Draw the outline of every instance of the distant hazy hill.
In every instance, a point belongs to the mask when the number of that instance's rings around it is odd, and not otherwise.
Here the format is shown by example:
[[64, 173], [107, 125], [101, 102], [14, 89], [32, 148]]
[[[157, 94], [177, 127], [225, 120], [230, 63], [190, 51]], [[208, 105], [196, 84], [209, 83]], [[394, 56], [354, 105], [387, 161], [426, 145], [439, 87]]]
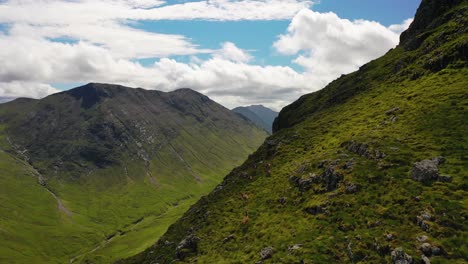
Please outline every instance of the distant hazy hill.
[[115, 259], [135, 254], [152, 244], [156, 238], [196, 200], [219, 183], [224, 175], [241, 162], [264, 141], [266, 133], [232, 112], [201, 94], [189, 89], [182, 89], [167, 93], [106, 84], [93, 83], [64, 92], [52, 95], [40, 100], [20, 99], [0, 105], [0, 241], [0, 263], [58, 263], [81, 262], [88, 258], [92, 263], [108, 263]]
[[5, 103], [13, 100], [16, 98], [6, 97], [0, 97], [0, 104], [3, 103]]
[[253, 106], [239, 107], [235, 108], [231, 111], [233, 111], [240, 114], [248, 119], [271, 134], [272, 132], [272, 128], [273, 122], [279, 113], [272, 110], [261, 105], [251, 105]]
[[318, 92], [305, 95], [282, 110], [275, 122], [273, 135], [241, 166], [233, 170], [213, 192], [201, 199], [176, 222], [156, 244], [143, 253], [122, 263], [387, 263], [401, 264], [432, 263], [468, 263], [468, 187], [468, 122], [468, 0], [423, 0], [412, 25], [401, 37], [401, 44], [382, 57], [363, 66], [358, 71], [342, 77]]

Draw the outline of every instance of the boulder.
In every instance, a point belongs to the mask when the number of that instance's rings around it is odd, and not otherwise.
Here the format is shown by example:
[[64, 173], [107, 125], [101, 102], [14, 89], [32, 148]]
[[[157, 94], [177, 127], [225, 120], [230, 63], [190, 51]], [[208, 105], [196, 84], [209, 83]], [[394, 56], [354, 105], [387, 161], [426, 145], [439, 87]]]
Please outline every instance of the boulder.
[[441, 255], [442, 253], [442, 252], [441, 248], [432, 245], [426, 242], [426, 243], [421, 244], [421, 245], [419, 248], [424, 255], [428, 257]]
[[413, 262], [413, 258], [404, 252], [402, 248], [400, 247], [398, 248], [397, 248], [391, 252], [391, 259], [393, 264], [412, 264]]
[[429, 258], [424, 255], [422, 255], [421, 258], [423, 264], [431, 264], [430, 260], [429, 259]]
[[271, 258], [274, 252], [274, 248], [270, 246], [269, 247], [263, 248], [260, 252], [261, 259], [263, 260]]
[[198, 247], [198, 243], [201, 239], [193, 235], [189, 235], [181, 241], [178, 245], [176, 249], [176, 256], [179, 260], [183, 260], [188, 256], [193, 254], [197, 252]]
[[423, 160], [415, 163], [413, 166], [411, 173], [411, 178], [414, 180], [421, 182], [430, 182], [435, 181], [439, 178], [438, 167], [439, 162], [434, 159], [430, 159], [432, 160]]

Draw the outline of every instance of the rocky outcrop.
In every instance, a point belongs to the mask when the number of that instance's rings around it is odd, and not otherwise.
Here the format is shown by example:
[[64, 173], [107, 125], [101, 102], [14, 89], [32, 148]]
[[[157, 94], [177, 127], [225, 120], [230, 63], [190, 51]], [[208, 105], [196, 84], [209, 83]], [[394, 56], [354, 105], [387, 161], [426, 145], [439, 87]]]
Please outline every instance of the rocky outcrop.
[[176, 249], [176, 257], [180, 260], [182, 260], [191, 255], [197, 252], [198, 248], [198, 243], [201, 239], [193, 235], [189, 235], [181, 241], [178, 245]]
[[413, 264], [413, 258], [404, 252], [402, 248], [400, 247], [398, 248], [397, 248], [391, 252], [391, 259], [393, 264]]
[[274, 248], [270, 246], [269, 247], [263, 248], [260, 252], [260, 254], [261, 260], [265, 260], [271, 258], [274, 252]]
[[423, 243], [419, 248], [424, 255], [428, 257], [441, 255], [442, 251], [439, 247], [431, 245], [432, 244], [425, 242], [427, 243]]
[[439, 176], [438, 166], [446, 161], [444, 157], [437, 157], [431, 159], [419, 161], [414, 164], [411, 173], [411, 178], [416, 181], [427, 183], [435, 181], [448, 182], [452, 182], [452, 177], [445, 175]]
[[342, 142], [341, 147], [342, 147], [349, 151], [359, 155], [368, 159], [376, 160], [385, 158], [386, 154], [383, 152], [375, 148], [371, 148], [368, 144], [364, 143], [361, 143], [353, 141], [348, 141], [343, 143]]
[[338, 184], [342, 179], [343, 181], [343, 175], [338, 171], [337, 170], [335, 166], [329, 166], [322, 175], [322, 178], [325, 183], [327, 191], [331, 191], [335, 190], [338, 186]]
[[420, 215], [416, 217], [416, 222], [419, 227], [426, 232], [430, 230], [430, 228], [429, 221], [433, 221], [434, 220], [432, 215], [428, 212], [427, 211], [423, 211]]

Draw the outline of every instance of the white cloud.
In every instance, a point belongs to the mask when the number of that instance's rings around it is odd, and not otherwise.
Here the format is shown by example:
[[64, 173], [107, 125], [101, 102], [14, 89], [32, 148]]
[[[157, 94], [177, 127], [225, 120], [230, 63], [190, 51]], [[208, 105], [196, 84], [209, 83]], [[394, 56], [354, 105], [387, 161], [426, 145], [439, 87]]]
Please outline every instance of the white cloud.
[[[318, 90], [340, 75], [354, 70], [366, 62], [379, 56], [398, 43], [398, 33], [408, 22], [387, 28], [375, 22], [361, 20], [353, 21], [342, 19], [331, 13], [321, 14], [305, 9], [297, 13], [300, 8], [310, 6], [311, 1], [277, 0], [248, 1], [212, 0], [170, 5], [162, 1], [150, 0], [106, 0], [102, 1], [80, 0], [69, 1], [47, 0], [0, 1], [0, 23], [10, 23], [6, 33], [0, 33], [0, 96], [8, 97], [25, 96], [39, 98], [56, 91], [49, 83], [72, 83], [105, 82], [167, 91], [183, 87], [189, 87], [204, 93], [228, 107], [261, 103], [278, 110], [304, 94]], [[130, 20], [153, 19], [210, 19], [214, 20], [271, 19], [293, 18], [287, 32], [280, 36], [274, 47], [280, 54], [296, 55], [294, 62], [304, 67], [304, 72], [298, 72], [289, 67], [253, 65], [253, 57], [246, 51], [229, 42], [222, 43], [220, 49], [209, 50], [198, 47], [188, 38], [178, 35], [159, 34], [131, 28]], [[136, 58], [161, 58], [153, 65], [143, 67]], [[174, 55], [190, 55], [190, 62], [185, 64], [167, 57]], [[199, 53], [211, 53], [211, 58], [202, 60], [198, 57]], [[56, 42], [53, 38], [68, 38], [70, 43]]]
[[294, 62], [305, 68], [307, 72], [315, 76], [314, 78], [323, 79], [322, 83], [331, 81], [342, 74], [354, 71], [367, 62], [383, 55], [390, 49], [396, 46], [399, 40], [399, 35], [390, 29], [376, 22], [363, 20], [352, 21], [339, 18], [335, 13], [320, 13], [309, 10], [302, 10], [293, 19], [288, 28], [288, 32], [280, 37], [274, 44], [277, 51], [283, 54], [293, 55], [299, 54]]
[[230, 42], [226, 42], [222, 44], [222, 48], [214, 53], [214, 57], [216, 58], [230, 60], [236, 62], [248, 62], [252, 60], [252, 56], [247, 52], [243, 50], [238, 48], [234, 43]]
[[400, 24], [396, 24], [389, 26], [389, 29], [397, 34], [400, 34], [407, 29], [408, 29], [411, 24], [414, 20], [413, 18], [408, 18], [410, 19], [407, 19]]
[[3, 102], [10, 100], [12, 98], [22, 97], [35, 98], [41, 98], [53, 93], [60, 92], [48, 84], [39, 83], [35, 82], [28, 82], [14, 81], [12, 82], [0, 82], [0, 94]]

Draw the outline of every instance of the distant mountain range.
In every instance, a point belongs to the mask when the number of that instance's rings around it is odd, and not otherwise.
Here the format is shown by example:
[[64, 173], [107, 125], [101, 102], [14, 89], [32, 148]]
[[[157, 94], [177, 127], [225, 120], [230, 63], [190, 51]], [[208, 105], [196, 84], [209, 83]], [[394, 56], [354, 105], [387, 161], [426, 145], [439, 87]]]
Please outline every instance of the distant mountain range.
[[251, 121], [258, 126], [262, 128], [271, 134], [272, 132], [272, 126], [275, 119], [278, 115], [278, 113], [262, 105], [250, 105], [252, 106], [238, 107], [231, 110], [245, 117]]
[[165, 92], [130, 88], [116, 85], [92, 83], [84, 86], [52, 95], [40, 100], [22, 98], [0, 105], [0, 214], [0, 263], [80, 263], [87, 260], [93, 263], [109, 263], [118, 258], [127, 257], [145, 249], [194, 202], [214, 188], [231, 169], [240, 163], [263, 142], [267, 133], [200, 93], [187, 89]]
[[388, 263], [396, 264], [437, 263], [468, 263], [468, 202], [468, 118], [468, 0], [422, 0], [414, 20], [408, 30], [401, 35], [400, 44], [382, 57], [364, 65], [357, 71], [339, 78], [320, 91], [305, 95], [282, 110], [274, 123], [274, 134], [240, 166], [231, 171], [214, 190], [195, 204], [152, 246], [143, 253], [119, 262], [128, 264], [173, 263]]

